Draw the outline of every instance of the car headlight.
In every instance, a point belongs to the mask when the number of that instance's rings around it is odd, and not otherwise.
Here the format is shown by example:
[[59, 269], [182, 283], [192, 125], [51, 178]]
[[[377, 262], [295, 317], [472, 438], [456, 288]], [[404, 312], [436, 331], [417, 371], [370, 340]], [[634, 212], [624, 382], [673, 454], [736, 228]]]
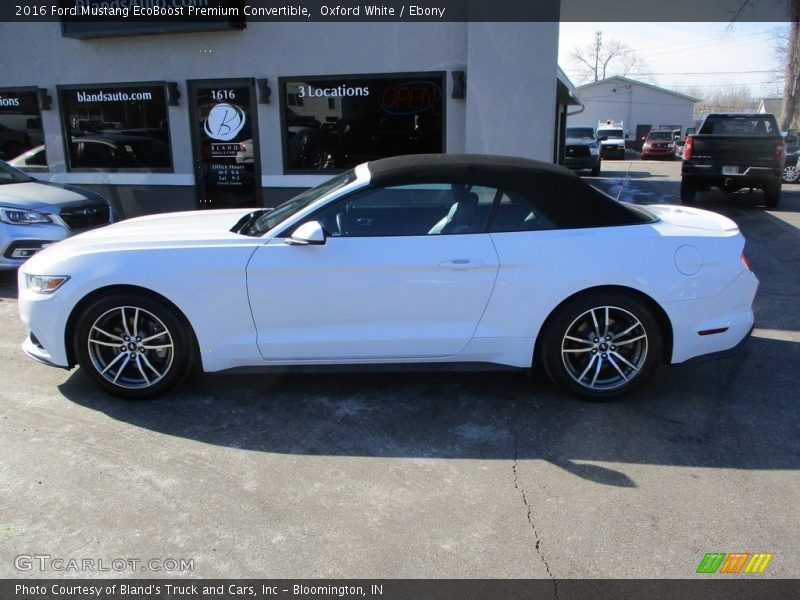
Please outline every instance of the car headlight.
[[19, 225], [23, 225], [47, 223], [51, 223], [52, 221], [49, 215], [37, 211], [0, 208], [0, 221], [10, 224]]
[[26, 274], [25, 275], [27, 289], [35, 293], [44, 294], [51, 294], [61, 287], [69, 278], [69, 276], [56, 276], [36, 275]]
[[593, 147], [589, 149], [592, 156], [596, 156], [600, 153], [600, 149], [596, 147]]

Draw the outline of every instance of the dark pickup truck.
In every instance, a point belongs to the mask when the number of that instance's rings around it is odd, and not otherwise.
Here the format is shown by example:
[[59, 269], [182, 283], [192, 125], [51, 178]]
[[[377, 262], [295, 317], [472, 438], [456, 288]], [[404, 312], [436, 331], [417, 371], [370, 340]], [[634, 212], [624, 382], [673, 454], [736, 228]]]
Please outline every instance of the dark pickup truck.
[[764, 205], [768, 207], [779, 206], [781, 191], [781, 178], [785, 157], [785, 142], [780, 132], [774, 115], [750, 113], [714, 113], [707, 116], [696, 133], [688, 137], [684, 147], [680, 196], [683, 203], [694, 203], [697, 191], [716, 186], [727, 192], [733, 192], [743, 188], [758, 188], [764, 191]]

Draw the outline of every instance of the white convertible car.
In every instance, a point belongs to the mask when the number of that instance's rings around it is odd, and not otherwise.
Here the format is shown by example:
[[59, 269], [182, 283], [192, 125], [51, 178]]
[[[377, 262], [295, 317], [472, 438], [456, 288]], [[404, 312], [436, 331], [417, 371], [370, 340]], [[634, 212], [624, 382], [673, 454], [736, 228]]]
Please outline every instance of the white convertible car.
[[63, 241], [34, 256], [19, 270], [19, 309], [30, 334], [22, 346], [28, 355], [46, 364], [66, 368], [78, 364], [104, 391], [127, 398], [153, 397], [175, 387], [195, 368], [213, 372], [248, 367], [429, 363], [529, 368], [539, 360], [555, 383], [584, 398], [607, 399], [636, 388], [659, 363], [681, 363], [698, 356], [730, 349], [747, 337], [753, 326], [752, 304], [758, 284], [743, 254], [744, 239], [733, 221], [708, 211], [676, 206], [641, 207], [619, 203], [563, 168], [523, 159], [462, 155], [422, 155], [391, 158], [363, 164], [270, 210], [199, 211], [131, 219]]

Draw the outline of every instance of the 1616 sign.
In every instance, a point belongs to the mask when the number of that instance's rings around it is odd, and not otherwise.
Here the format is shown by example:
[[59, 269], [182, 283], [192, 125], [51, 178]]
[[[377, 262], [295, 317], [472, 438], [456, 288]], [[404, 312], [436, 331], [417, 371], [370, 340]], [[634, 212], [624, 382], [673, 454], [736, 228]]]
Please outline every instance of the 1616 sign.
[[234, 100], [236, 97], [235, 91], [232, 89], [220, 89], [216, 90], [211, 90], [211, 95], [213, 99], [218, 101], [229, 100]]

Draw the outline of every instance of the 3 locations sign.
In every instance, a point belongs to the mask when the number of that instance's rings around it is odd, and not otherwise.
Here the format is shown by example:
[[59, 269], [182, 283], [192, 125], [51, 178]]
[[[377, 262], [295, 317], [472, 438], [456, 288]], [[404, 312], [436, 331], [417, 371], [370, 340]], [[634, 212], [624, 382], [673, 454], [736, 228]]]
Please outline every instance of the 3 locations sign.
[[28, 90], [0, 89], [0, 160], [10, 160], [37, 146], [43, 144], [43, 135], [38, 98], [36, 90]]
[[439, 73], [421, 73], [405, 75], [288, 78], [281, 80], [286, 166], [288, 170], [344, 169], [362, 162], [395, 155], [444, 152], [444, 75]]

